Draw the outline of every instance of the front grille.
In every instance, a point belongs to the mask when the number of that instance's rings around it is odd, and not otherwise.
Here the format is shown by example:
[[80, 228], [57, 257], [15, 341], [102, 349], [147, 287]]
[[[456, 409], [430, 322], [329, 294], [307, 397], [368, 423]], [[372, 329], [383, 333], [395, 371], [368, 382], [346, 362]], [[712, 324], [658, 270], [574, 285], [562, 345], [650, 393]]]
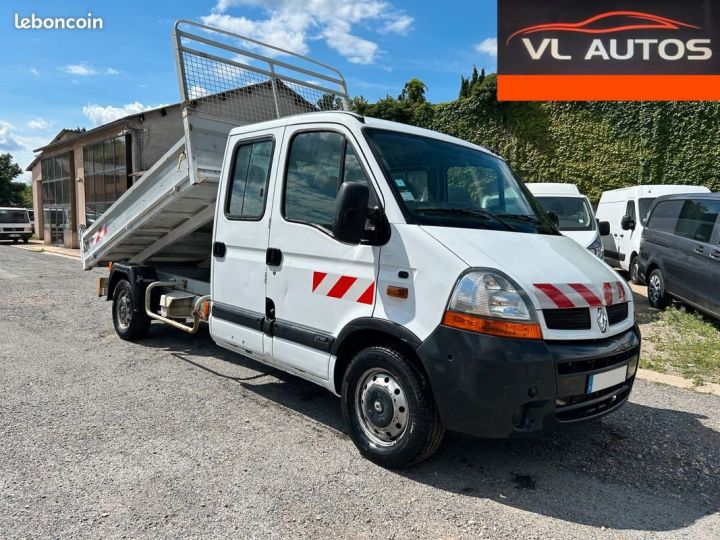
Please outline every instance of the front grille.
[[4, 232], [22, 232], [25, 230], [24, 227], [5, 227], [1, 229], [0, 230], [2, 230]]
[[606, 307], [609, 323], [611, 325], [615, 325], [627, 319], [629, 314], [628, 303], [622, 303], [609, 306]]
[[573, 309], [551, 309], [543, 310], [543, 313], [547, 327], [553, 330], [589, 330], [591, 326], [590, 312], [588, 308], [577, 308]]
[[560, 363], [557, 365], [558, 375], [572, 375], [580, 373], [587, 373], [605, 369], [621, 364], [629, 360], [638, 354], [638, 349], [636, 348], [617, 354], [603, 357]]
[[583, 395], [577, 396], [568, 400], [563, 400], [563, 405], [557, 407], [556, 412], [558, 421], [563, 422], [571, 422], [598, 415], [610, 410], [620, 405], [628, 396], [630, 392], [630, 388], [626, 382], [588, 395]]

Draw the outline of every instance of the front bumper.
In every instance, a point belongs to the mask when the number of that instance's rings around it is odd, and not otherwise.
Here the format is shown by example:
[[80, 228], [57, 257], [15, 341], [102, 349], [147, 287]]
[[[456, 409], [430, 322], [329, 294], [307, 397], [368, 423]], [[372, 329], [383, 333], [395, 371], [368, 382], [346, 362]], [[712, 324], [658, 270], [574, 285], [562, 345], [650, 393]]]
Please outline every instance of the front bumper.
[[28, 239], [32, 236], [32, 232], [28, 231], [0, 231], [0, 241], [5, 240], [9, 240]]
[[427, 371], [443, 425], [448, 430], [479, 437], [503, 438], [536, 432], [600, 417], [617, 409], [628, 399], [634, 380], [634, 373], [625, 382], [591, 394], [586, 393], [588, 378], [638, 360], [641, 340], [639, 329], [636, 324], [632, 329], [607, 339], [582, 341], [540, 341], [496, 337], [440, 326], [420, 346], [417, 351]]

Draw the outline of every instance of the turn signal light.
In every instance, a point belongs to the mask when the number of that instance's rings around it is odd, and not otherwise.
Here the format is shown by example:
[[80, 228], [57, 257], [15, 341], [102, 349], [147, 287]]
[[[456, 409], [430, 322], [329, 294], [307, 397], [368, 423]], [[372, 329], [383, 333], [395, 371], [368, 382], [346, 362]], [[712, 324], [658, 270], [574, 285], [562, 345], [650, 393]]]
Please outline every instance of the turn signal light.
[[484, 318], [468, 314], [452, 311], [446, 311], [443, 320], [443, 325], [464, 330], [496, 336], [538, 340], [542, 338], [542, 333], [540, 325], [535, 323], [531, 323], [511, 322]]
[[209, 320], [210, 310], [210, 302], [204, 302], [201, 306], [200, 312], [202, 320], [207, 321]]

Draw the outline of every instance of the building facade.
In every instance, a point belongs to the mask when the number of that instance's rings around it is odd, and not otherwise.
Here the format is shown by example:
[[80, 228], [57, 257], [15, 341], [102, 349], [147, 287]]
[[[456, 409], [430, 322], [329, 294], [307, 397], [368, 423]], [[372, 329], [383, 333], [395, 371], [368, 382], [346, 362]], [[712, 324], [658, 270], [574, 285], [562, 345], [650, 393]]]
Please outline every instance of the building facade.
[[39, 153], [27, 169], [32, 175], [33, 201], [36, 236], [47, 244], [75, 248], [79, 247], [79, 230], [81, 226], [88, 226], [128, 189], [142, 174], [184, 135], [180, 105], [176, 104], [125, 117], [90, 130], [63, 130], [47, 145], [35, 151]]

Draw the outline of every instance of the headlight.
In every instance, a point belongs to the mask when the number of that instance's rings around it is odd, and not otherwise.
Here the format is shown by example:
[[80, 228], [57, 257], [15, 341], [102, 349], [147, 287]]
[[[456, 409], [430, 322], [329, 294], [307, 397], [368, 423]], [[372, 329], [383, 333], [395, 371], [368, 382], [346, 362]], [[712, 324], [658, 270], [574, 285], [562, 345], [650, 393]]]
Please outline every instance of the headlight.
[[542, 334], [522, 291], [507, 278], [497, 271], [486, 271], [478, 270], [465, 274], [459, 281], [453, 293], [443, 320], [443, 324], [465, 330], [501, 336], [534, 339], [542, 339]]
[[589, 245], [587, 249], [592, 253], [602, 260], [604, 257], [604, 249], [601, 238], [598, 234], [593, 242]]

